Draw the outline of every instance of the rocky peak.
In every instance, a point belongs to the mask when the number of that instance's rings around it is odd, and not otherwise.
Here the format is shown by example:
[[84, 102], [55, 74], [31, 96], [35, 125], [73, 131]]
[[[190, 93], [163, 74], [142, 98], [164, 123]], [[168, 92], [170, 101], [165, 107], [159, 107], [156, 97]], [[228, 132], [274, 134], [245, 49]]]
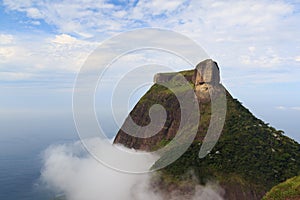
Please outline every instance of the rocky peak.
[[207, 59], [199, 63], [196, 67], [193, 78], [193, 83], [194, 81], [195, 86], [200, 85], [206, 83], [210, 84], [215, 85], [220, 83], [220, 77], [219, 68], [216, 62], [211, 59]]
[[220, 85], [220, 75], [219, 68], [216, 62], [211, 59], [207, 59], [199, 63], [196, 67], [194, 71], [194, 74], [192, 78], [192, 82], [194, 83], [195, 89], [195, 93], [200, 101], [203, 102], [209, 102], [211, 99], [210, 95], [210, 91], [215, 93], [216, 91], [217, 93]]

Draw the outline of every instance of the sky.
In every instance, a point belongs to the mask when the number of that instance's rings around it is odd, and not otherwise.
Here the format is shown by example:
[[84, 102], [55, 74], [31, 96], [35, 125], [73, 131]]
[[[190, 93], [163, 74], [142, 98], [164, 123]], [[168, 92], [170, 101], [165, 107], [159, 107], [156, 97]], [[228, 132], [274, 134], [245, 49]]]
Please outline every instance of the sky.
[[237, 98], [258, 117], [279, 129], [283, 129], [288, 136], [300, 141], [300, 126], [298, 122], [300, 118], [300, 25], [300, 0], [245, 0], [241, 1], [233, 0], [225, 1], [201, 0], [141, 1], [137, 0], [119, 1], [111, 0], [107, 1], [77, 0], [72, 1], [64, 0], [0, 0], [0, 115], [7, 117], [39, 115], [43, 114], [60, 115], [66, 112], [71, 112], [72, 106], [72, 92], [76, 75], [89, 55], [103, 41], [117, 34], [134, 29], [152, 27], [168, 29], [185, 35], [199, 44], [207, 53], [210, 57], [217, 61], [221, 71], [222, 82], [235, 98]]

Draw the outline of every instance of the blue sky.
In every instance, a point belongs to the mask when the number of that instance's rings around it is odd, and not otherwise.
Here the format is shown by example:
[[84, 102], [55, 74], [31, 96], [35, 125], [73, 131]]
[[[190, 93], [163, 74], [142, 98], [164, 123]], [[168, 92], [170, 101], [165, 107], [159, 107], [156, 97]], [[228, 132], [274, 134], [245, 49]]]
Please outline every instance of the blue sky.
[[0, 5], [0, 111], [2, 116], [23, 113], [27, 114], [44, 112], [59, 113], [65, 111], [71, 113], [72, 89], [76, 74], [90, 53], [105, 39], [118, 33], [136, 28], [151, 27], [165, 28], [176, 31], [193, 39], [207, 51], [208, 55], [218, 62], [221, 69], [222, 81], [229, 91], [256, 115], [277, 128], [285, 130], [288, 135], [300, 141], [300, 127], [298, 123], [300, 116], [300, 25], [300, 1], [269, 0], [219, 1], [206, 0], [200, 1], [193, 0], [183, 1], [179, 0], [163, 1], [156, 0], [150, 1], [109, 1], [101, 0], [97, 1], [89, 0], [60, 1], [34, 0], [1, 0]]

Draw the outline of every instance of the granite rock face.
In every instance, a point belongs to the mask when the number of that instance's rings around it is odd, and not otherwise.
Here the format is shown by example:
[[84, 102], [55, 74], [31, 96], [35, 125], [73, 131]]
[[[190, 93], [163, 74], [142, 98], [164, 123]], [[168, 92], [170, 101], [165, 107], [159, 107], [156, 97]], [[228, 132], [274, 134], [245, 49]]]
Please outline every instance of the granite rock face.
[[201, 85], [205, 83], [209, 84], [216, 85], [220, 83], [220, 77], [219, 68], [216, 62], [210, 59], [208, 59], [199, 63], [196, 67], [195, 72], [193, 77], [193, 81], [195, 85], [196, 86]]
[[210, 97], [210, 92], [214, 92], [214, 93], [218, 92], [220, 83], [220, 75], [219, 68], [217, 64], [217, 63], [210, 59], [208, 59], [201, 62], [197, 65], [192, 78], [192, 82], [194, 83], [195, 91], [196, 94], [200, 102], [208, 102], [211, 100]]

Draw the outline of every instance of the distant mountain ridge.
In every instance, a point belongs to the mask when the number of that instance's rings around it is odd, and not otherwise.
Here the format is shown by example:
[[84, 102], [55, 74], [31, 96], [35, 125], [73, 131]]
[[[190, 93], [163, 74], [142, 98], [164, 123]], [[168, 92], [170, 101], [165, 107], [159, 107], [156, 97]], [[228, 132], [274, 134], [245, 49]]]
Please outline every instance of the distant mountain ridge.
[[[261, 199], [267, 191], [279, 183], [299, 174], [300, 170], [300, 145], [295, 141], [283, 135], [283, 132], [275, 129], [257, 118], [226, 90], [227, 106], [227, 111], [224, 128], [221, 136], [217, 144], [205, 158], [201, 159], [198, 156], [199, 149], [208, 129], [211, 117], [211, 102], [209, 90], [212, 90], [217, 93], [220, 88], [224, 88], [220, 82], [219, 67], [215, 61], [209, 59], [197, 64], [196, 69], [174, 73], [157, 74], [154, 78], [155, 83], [140, 100], [129, 114], [136, 124], [141, 126], [145, 126], [150, 123], [149, 112], [150, 107], [155, 104], [160, 104], [166, 109], [167, 115], [167, 119], [162, 129], [155, 135], [149, 138], [140, 138], [128, 135], [120, 129], [113, 143], [120, 143], [127, 147], [147, 151], [153, 151], [161, 148], [170, 142], [176, 135], [180, 122], [180, 105], [174, 94], [167, 88], [159, 84], [165, 82], [175, 85], [181, 85], [177, 75], [179, 74], [183, 75], [193, 88], [196, 94], [201, 114], [200, 122], [198, 127], [191, 127], [187, 123], [186, 130], [197, 130], [197, 134], [192, 145], [188, 149], [180, 158], [170, 165], [160, 171], [161, 179], [155, 181], [155, 186], [162, 190], [169, 191], [175, 188], [187, 192], [193, 192], [192, 188], [182, 187], [182, 183], [186, 183], [188, 179], [185, 175], [191, 171], [194, 173], [200, 183], [204, 184], [211, 181], [216, 181], [221, 185], [225, 192], [223, 196], [225, 199], [236, 200], [242, 199], [251, 200]], [[167, 152], [153, 165], [155, 166], [167, 159]], [[186, 92], [184, 88], [179, 90], [183, 96]], [[134, 134], [142, 135], [147, 133], [138, 132]], [[126, 126], [127, 118], [122, 126]], [[175, 151], [178, 149], [171, 149], [168, 151]]]

